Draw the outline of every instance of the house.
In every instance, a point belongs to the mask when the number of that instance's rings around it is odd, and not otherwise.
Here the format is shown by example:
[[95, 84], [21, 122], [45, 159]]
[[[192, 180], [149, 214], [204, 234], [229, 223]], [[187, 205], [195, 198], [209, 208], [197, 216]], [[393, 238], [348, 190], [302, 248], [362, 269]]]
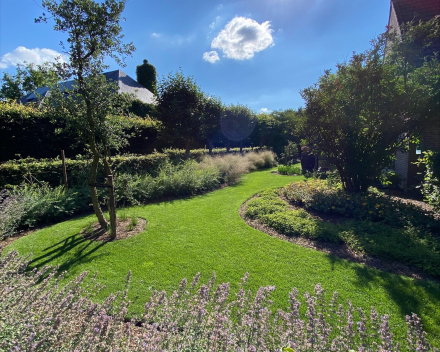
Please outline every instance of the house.
[[[403, 189], [416, 186], [421, 181], [417, 179], [418, 168], [414, 163], [420, 156], [423, 151], [427, 150], [440, 151], [440, 110], [438, 119], [431, 125], [422, 131], [419, 145], [409, 144], [409, 151], [404, 153], [400, 151], [396, 152], [395, 171], [403, 178]], [[391, 0], [388, 25], [391, 30], [395, 30], [399, 35], [402, 24], [412, 21], [416, 22], [429, 20], [440, 14], [440, 0]], [[440, 38], [435, 38], [429, 47], [424, 49], [423, 56], [428, 58], [433, 57], [435, 52], [440, 53]]]
[[[118, 93], [131, 93], [135, 95], [137, 99], [145, 103], [150, 104], [156, 104], [156, 98], [154, 94], [133, 79], [121, 70], [116, 70], [104, 73], [103, 74], [107, 80], [112, 82], [116, 82], [118, 86]], [[50, 94], [50, 87], [40, 87], [34, 92], [20, 98], [20, 103], [25, 104], [38, 101], [42, 99]], [[70, 81], [59, 83], [63, 90], [64, 89], [68, 90], [72, 89], [74, 81]]]

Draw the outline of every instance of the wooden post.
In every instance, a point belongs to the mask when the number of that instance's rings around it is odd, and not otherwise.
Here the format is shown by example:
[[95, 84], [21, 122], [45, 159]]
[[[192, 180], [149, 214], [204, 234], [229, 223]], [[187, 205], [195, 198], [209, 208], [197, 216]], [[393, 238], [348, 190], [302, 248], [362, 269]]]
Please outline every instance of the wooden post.
[[65, 160], [65, 154], [64, 150], [61, 150], [62, 165], [63, 175], [63, 179], [64, 187], [67, 191], [68, 186], [67, 179], [66, 165]]
[[108, 175], [107, 178], [108, 178], [108, 182], [109, 188], [108, 187], [109, 202], [108, 209], [109, 207], [110, 221], [111, 230], [110, 237], [113, 239], [117, 238], [116, 237], [116, 205], [115, 201], [114, 190], [113, 175]]

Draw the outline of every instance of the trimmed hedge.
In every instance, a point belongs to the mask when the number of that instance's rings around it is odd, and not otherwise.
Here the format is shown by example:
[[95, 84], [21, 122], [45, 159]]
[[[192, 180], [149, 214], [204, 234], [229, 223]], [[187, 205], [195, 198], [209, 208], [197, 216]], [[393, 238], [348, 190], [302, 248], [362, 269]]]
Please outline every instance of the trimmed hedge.
[[[51, 159], [39, 159], [27, 158], [25, 159], [11, 160], [0, 165], [0, 188], [4, 188], [7, 185], [17, 185], [28, 179], [35, 177], [39, 181], [44, 181], [54, 186], [62, 184], [62, 162], [59, 158]], [[161, 153], [156, 152], [146, 155], [133, 155], [117, 156], [112, 159], [113, 170], [115, 174], [127, 173], [131, 174], [138, 173], [147, 173], [153, 176], [157, 174], [159, 166], [168, 160], [176, 163], [183, 159], [186, 150], [174, 149], [168, 149]], [[83, 185], [87, 184], [89, 172], [89, 160], [79, 159], [75, 160], [71, 159], [66, 159], [66, 165], [68, 181], [69, 185]], [[190, 158], [199, 161], [208, 153], [208, 149], [197, 149], [191, 151]], [[226, 154], [226, 149], [213, 149], [213, 155], [221, 155]], [[239, 153], [239, 148], [230, 151], [234, 153]], [[253, 149], [245, 147], [244, 151], [248, 152]], [[105, 177], [102, 168], [100, 177]]]
[[[82, 145], [78, 142], [76, 134], [65, 130], [65, 123], [60, 119], [56, 119], [45, 111], [34, 107], [30, 105], [21, 105], [13, 103], [0, 102], [0, 161], [4, 161], [16, 158], [18, 154], [22, 157], [43, 158], [52, 158], [60, 154], [60, 150], [64, 150], [70, 155], [76, 155], [82, 153], [84, 149]], [[131, 137], [129, 141], [130, 145], [123, 150], [124, 152], [135, 153], [152, 153], [158, 134], [159, 124], [154, 120], [135, 117], [123, 117], [129, 120], [130, 129], [126, 131]]]

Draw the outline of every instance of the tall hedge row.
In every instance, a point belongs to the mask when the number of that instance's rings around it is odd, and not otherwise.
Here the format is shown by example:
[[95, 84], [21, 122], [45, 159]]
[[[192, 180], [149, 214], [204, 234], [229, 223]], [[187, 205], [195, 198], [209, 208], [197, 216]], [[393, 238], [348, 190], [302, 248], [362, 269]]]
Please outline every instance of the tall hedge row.
[[[60, 150], [65, 150], [66, 155], [74, 157], [79, 154], [83, 153], [83, 147], [77, 139], [75, 132], [69, 132], [65, 130], [65, 123], [60, 119], [54, 118], [43, 110], [37, 109], [30, 105], [21, 105], [13, 103], [0, 102], [0, 161], [10, 160], [19, 157], [25, 158], [29, 156], [37, 159], [44, 158], [53, 158], [60, 154]], [[136, 118], [126, 118], [130, 120], [130, 129], [126, 132], [132, 136], [129, 140], [130, 145], [122, 151], [141, 154], [150, 153], [153, 151], [158, 134], [159, 127], [157, 123], [148, 119]]]

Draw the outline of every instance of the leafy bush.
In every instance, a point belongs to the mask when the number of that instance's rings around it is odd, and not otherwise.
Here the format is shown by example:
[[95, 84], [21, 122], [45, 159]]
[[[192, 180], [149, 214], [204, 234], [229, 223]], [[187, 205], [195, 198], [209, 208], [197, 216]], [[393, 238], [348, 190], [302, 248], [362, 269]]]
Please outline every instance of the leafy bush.
[[0, 226], [0, 238], [12, 235], [17, 228], [30, 227], [38, 225], [50, 223], [64, 219], [68, 216], [89, 209], [89, 198], [88, 189], [70, 189], [66, 190], [61, 186], [53, 188], [46, 184], [27, 184], [25, 183], [19, 186], [15, 186], [10, 190], [2, 192], [3, 196], [3, 201], [0, 207], [0, 219], [4, 218], [5, 222]]
[[379, 192], [357, 193], [347, 193], [340, 189], [334, 186], [329, 186], [325, 180], [313, 179], [314, 180], [295, 182], [289, 184], [283, 188], [283, 194], [291, 203], [302, 206], [308, 209], [345, 216], [345, 217], [376, 222], [382, 222], [391, 226], [399, 228], [405, 226], [409, 222], [416, 226], [422, 226], [431, 231], [436, 231], [440, 230], [440, 222], [436, 220], [433, 213], [427, 212], [411, 204], [407, 204], [393, 199]]
[[294, 174], [300, 175], [302, 172], [302, 170], [300, 166], [296, 165], [279, 165], [278, 168], [278, 172], [283, 175], [296, 175]]
[[139, 204], [145, 201], [165, 197], [175, 197], [193, 195], [199, 193], [213, 190], [219, 187], [220, 183], [220, 179], [218, 170], [214, 168], [200, 168], [194, 160], [189, 160], [178, 165], [173, 165], [170, 161], [166, 162], [160, 166], [156, 177], [146, 174], [123, 174], [118, 176], [115, 180], [116, 201], [125, 205], [132, 204]]
[[424, 152], [424, 156], [420, 160], [420, 164], [424, 165], [426, 169], [424, 177], [421, 188], [422, 193], [429, 204], [433, 205], [436, 210], [440, 213], [440, 152], [434, 153], [436, 152], [428, 151]]
[[299, 236], [329, 242], [343, 242], [352, 250], [388, 260], [394, 260], [417, 267], [434, 276], [440, 276], [440, 239], [437, 232], [432, 233], [418, 223], [414, 224], [409, 222], [400, 228], [391, 227], [386, 221], [379, 222], [363, 221], [350, 219], [338, 224], [327, 223], [313, 218], [303, 209], [291, 210], [286, 202], [279, 198], [277, 190], [268, 190], [259, 194], [259, 196], [248, 201], [245, 207], [245, 216], [252, 219], [256, 219], [279, 232], [288, 236]]
[[388, 315], [380, 316], [372, 306], [369, 316], [359, 308], [355, 309], [349, 300], [345, 305], [339, 304], [337, 292], [328, 302], [322, 286], [317, 284], [312, 295], [306, 292], [302, 300], [296, 287], [289, 295], [289, 306], [285, 311], [272, 309], [270, 295], [275, 290], [274, 286], [261, 287], [255, 295], [246, 289], [247, 274], [243, 279], [235, 296], [231, 298], [229, 282], [215, 285], [215, 276], [206, 284], [199, 284], [199, 273], [189, 285], [185, 278], [177, 289], [170, 296], [165, 292], [154, 292], [145, 305], [145, 312], [139, 321], [135, 316], [129, 321], [125, 321], [130, 302], [127, 297], [128, 290], [111, 295], [99, 304], [90, 300], [101, 288], [93, 278], [88, 284], [84, 284], [87, 273], [83, 273], [66, 285], [59, 284], [64, 275], [57, 276], [56, 272], [47, 267], [39, 271], [26, 271], [29, 264], [14, 251], [5, 257], [0, 257], [0, 301], [0, 350], [5, 351], [120, 351], [285, 351], [344, 351], [354, 350], [367, 352], [378, 351], [437, 351], [428, 341], [419, 317], [415, 314], [406, 317], [407, 339], [396, 341], [391, 330]]

